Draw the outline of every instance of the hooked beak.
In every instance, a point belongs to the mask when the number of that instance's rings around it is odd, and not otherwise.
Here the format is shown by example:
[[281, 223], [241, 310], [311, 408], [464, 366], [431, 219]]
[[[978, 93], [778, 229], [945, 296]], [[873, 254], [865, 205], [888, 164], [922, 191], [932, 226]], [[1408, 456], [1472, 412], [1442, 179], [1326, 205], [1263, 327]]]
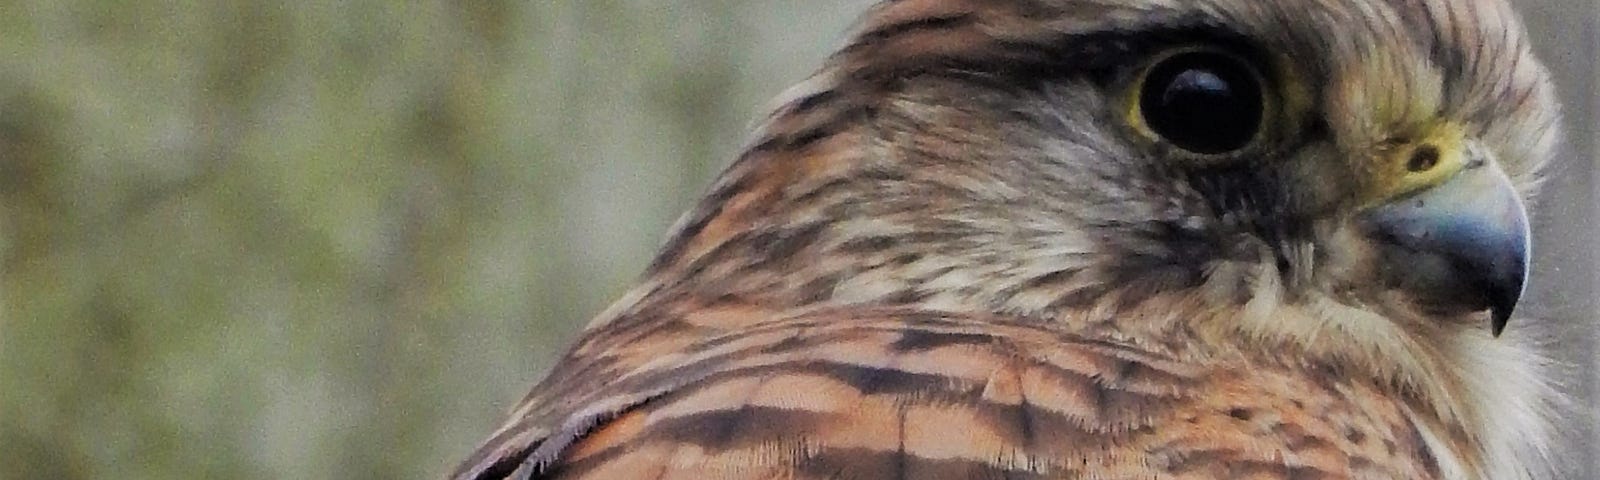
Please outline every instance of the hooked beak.
[[1402, 256], [1393, 259], [1405, 262], [1387, 266], [1419, 282], [1459, 290], [1451, 295], [1474, 308], [1487, 308], [1491, 314], [1491, 333], [1497, 337], [1501, 334], [1524, 291], [1530, 263], [1530, 228], [1525, 206], [1507, 175], [1491, 160], [1475, 159], [1444, 183], [1366, 212], [1360, 220], [1374, 237], [1401, 252]]

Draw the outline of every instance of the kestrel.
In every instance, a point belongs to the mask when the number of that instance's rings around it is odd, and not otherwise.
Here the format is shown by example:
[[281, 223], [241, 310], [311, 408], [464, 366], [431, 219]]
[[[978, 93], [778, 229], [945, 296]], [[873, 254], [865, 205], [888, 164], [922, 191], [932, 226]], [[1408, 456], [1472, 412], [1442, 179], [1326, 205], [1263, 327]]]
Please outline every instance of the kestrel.
[[1530, 257], [1526, 200], [1558, 137], [1553, 90], [1509, 4], [1497, 0], [897, 0], [871, 8], [846, 46], [781, 101], [744, 151], [676, 227], [637, 287], [591, 323], [569, 352], [454, 475], [461, 479], [918, 479], [1535, 478], [1547, 473], [1551, 407], [1559, 401], [1540, 351], [1513, 337], [1500, 338], [1523, 289]]

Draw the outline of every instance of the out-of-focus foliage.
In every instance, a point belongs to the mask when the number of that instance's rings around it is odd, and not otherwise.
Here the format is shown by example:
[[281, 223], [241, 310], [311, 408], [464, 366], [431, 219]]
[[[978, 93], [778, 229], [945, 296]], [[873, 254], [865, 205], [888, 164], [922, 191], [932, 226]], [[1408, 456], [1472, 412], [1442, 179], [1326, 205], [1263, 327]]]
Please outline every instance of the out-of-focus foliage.
[[484, 436], [592, 314], [618, 293], [645, 264], [659, 236], [734, 151], [765, 100], [808, 73], [868, 1], [743, 2], [731, 0], [329, 1], [325, 2], [16, 0], [0, 3], [0, 273], [0, 478], [424, 478], [440, 475]]
[[0, 7], [0, 257], [4, 270], [4, 314], [0, 329], [0, 478], [408, 478], [438, 476], [485, 435], [580, 326], [641, 269], [661, 232], [732, 151], [762, 102], [813, 67], [859, 7], [832, 6], [814, 25], [792, 26], [803, 4], [777, 10], [735, 2], [459, 2], [39, 1]]

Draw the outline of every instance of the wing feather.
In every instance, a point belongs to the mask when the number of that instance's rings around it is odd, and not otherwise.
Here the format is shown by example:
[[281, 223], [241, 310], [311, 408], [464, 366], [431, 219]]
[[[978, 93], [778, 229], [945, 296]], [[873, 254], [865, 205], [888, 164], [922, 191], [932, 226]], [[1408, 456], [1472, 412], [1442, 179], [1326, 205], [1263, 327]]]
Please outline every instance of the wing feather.
[[464, 465], [457, 478], [615, 479], [620, 478], [750, 479], [901, 478], [1430, 478], [1436, 471], [1416, 453], [1426, 448], [1416, 436], [1393, 433], [1415, 431], [1397, 407], [1351, 403], [1376, 394], [1345, 385], [1332, 389], [1289, 367], [1230, 365], [1220, 360], [1148, 350], [1066, 333], [1024, 320], [900, 310], [828, 310], [786, 317], [719, 334], [694, 328], [692, 316], [667, 320], [684, 324], [644, 337], [604, 334], [633, 340], [601, 349], [586, 339], [528, 399], [532, 403]]

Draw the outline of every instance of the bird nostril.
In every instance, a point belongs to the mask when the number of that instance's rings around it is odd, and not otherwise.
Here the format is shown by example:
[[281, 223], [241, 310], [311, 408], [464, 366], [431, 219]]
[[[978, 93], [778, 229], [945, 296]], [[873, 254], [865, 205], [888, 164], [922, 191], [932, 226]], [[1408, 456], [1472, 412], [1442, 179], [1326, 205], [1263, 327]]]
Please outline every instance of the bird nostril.
[[1427, 171], [1438, 165], [1440, 158], [1440, 153], [1434, 145], [1429, 144], [1418, 147], [1414, 152], [1407, 165], [1408, 170], [1414, 173], [1418, 173]]

